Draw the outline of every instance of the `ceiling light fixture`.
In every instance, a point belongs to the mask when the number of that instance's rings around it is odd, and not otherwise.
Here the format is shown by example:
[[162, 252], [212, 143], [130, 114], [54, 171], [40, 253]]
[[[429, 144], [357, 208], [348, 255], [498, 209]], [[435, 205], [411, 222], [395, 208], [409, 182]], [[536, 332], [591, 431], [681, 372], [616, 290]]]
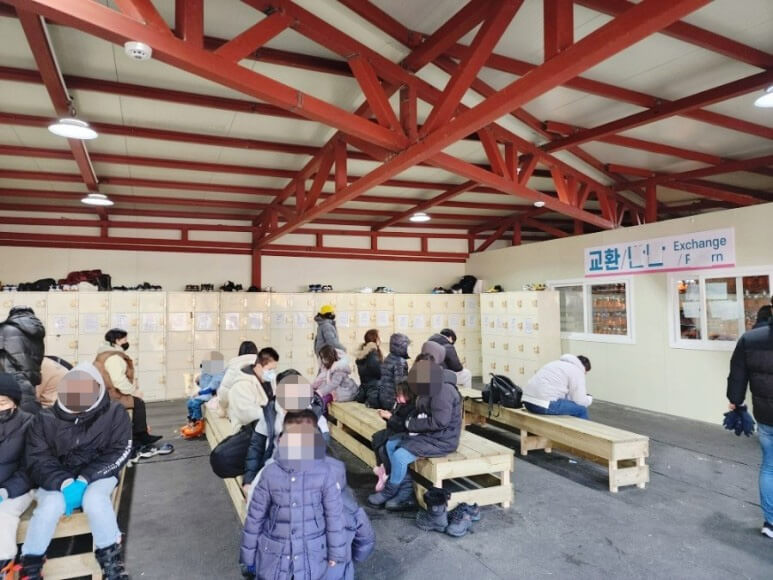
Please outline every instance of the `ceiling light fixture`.
[[414, 214], [409, 218], [411, 222], [427, 222], [431, 220], [430, 216], [424, 212], [418, 212]]
[[105, 194], [97, 193], [89, 193], [87, 196], [81, 199], [81, 203], [88, 205], [97, 206], [111, 206], [115, 203], [109, 199]]
[[536, 207], [539, 208], [545, 207], [546, 203], [545, 201], [538, 200], [540, 201], [536, 201], [532, 204]]
[[60, 119], [48, 126], [48, 130], [57, 136], [74, 139], [85, 140], [95, 139], [98, 135], [96, 131], [86, 122], [72, 117]]
[[754, 105], [761, 108], [773, 108], [773, 84], [765, 90], [763, 94], [755, 100]]

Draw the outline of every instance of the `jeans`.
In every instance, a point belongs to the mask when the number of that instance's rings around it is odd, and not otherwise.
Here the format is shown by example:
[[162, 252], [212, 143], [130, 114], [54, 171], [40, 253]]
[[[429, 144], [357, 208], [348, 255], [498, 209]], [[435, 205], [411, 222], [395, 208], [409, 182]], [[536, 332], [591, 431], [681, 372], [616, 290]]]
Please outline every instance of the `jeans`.
[[398, 485], [406, 478], [408, 466], [416, 460], [417, 456], [413, 454], [409, 451], [399, 446], [403, 439], [398, 437], [387, 441], [386, 446], [387, 454], [391, 463], [391, 470], [388, 482], [394, 485]]
[[587, 407], [578, 404], [568, 399], [553, 400], [547, 409], [543, 407], [526, 402], [523, 403], [528, 411], [538, 414], [551, 415], [566, 415], [578, 417], [584, 419], [588, 419], [588, 411]]
[[16, 538], [20, 517], [27, 509], [32, 502], [34, 498], [33, 492], [31, 491], [23, 495], [12, 499], [7, 499], [0, 502], [0, 561], [15, 559], [17, 551], [17, 545]]
[[[84, 494], [82, 508], [88, 519], [94, 542], [97, 549], [105, 548], [119, 542], [121, 537], [112, 503], [111, 494], [117, 483], [116, 477], [112, 477], [96, 480], [88, 485]], [[65, 510], [64, 496], [61, 492], [38, 489], [36, 493], [37, 505], [30, 520], [22, 551], [23, 555], [43, 556], [51, 541], [58, 523]]]
[[759, 439], [762, 450], [762, 461], [760, 471], [759, 482], [761, 505], [766, 522], [773, 525], [773, 425], [758, 423], [758, 429]]
[[203, 416], [201, 410], [202, 406], [208, 401], [212, 399], [212, 394], [206, 395], [197, 395], [189, 399], [187, 403], [189, 421], [195, 421], [201, 420]]

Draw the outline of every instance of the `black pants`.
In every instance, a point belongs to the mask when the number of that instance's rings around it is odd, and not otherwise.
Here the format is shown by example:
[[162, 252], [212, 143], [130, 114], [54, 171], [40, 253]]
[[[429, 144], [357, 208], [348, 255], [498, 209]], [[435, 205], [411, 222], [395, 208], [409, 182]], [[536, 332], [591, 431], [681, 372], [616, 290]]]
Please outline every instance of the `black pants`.
[[393, 433], [387, 429], [383, 429], [374, 433], [372, 437], [372, 448], [376, 456], [377, 464], [384, 465], [386, 472], [390, 474], [391, 468], [391, 464], [386, 449], [386, 444], [389, 438]]
[[133, 397], [134, 404], [132, 420], [133, 426], [133, 438], [136, 444], [144, 444], [148, 435], [148, 431], [145, 401], [137, 397]]

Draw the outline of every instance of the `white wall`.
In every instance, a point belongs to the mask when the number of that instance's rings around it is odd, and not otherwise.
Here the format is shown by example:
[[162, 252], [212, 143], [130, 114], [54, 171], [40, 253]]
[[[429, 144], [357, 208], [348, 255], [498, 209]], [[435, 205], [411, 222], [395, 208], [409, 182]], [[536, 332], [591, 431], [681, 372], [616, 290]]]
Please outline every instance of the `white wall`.
[[[590, 392], [597, 398], [660, 412], [717, 423], [726, 409], [725, 391], [730, 352], [677, 349], [669, 348], [667, 274], [633, 276], [635, 344], [615, 344], [573, 340], [564, 342], [564, 351], [590, 356], [594, 368], [588, 376]], [[773, 265], [773, 203], [640, 226], [474, 254], [467, 262], [467, 273], [485, 279], [488, 285], [502, 284], [506, 290], [518, 290], [525, 283], [584, 277], [583, 251], [586, 247], [735, 226], [736, 267]]]
[[[165, 290], [183, 290], [186, 284], [214, 283], [217, 287], [229, 280], [249, 286], [251, 271], [251, 256], [244, 255], [209, 254], [42, 248], [0, 247], [0, 279], [4, 284], [34, 281], [44, 277], [63, 278], [69, 271], [99, 269], [110, 274], [114, 285], [132, 286], [144, 282], [161, 285]], [[356, 290], [364, 286], [390, 286], [399, 292], [429, 292], [436, 285], [447, 286], [456, 282], [464, 275], [464, 263], [445, 263], [367, 260], [348, 260], [265, 256], [262, 262], [263, 286], [271, 286], [275, 292], [305, 291], [309, 283], [332, 284], [335, 290], [344, 291]]]

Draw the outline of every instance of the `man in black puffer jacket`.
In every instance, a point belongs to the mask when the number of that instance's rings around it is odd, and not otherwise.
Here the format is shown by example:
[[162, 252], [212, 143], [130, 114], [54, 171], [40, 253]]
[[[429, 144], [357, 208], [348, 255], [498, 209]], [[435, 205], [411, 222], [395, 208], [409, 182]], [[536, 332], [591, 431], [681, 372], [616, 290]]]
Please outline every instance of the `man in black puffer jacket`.
[[458, 356], [455, 346], [457, 339], [456, 333], [452, 329], [444, 328], [440, 333], [432, 335], [428, 340], [434, 342], [444, 347], [445, 351], [445, 357], [442, 364], [444, 368], [455, 373], [457, 386], [464, 388], [471, 388], [472, 384], [472, 375], [470, 371], [464, 367]]
[[45, 349], [44, 345], [45, 327], [31, 308], [24, 306], [19, 306], [11, 309], [7, 319], [0, 324], [0, 371], [6, 372], [14, 376], [22, 391], [21, 408], [27, 412], [36, 413], [41, 409], [35, 398], [35, 387], [41, 383], [41, 365]]
[[765, 520], [762, 530], [763, 535], [773, 539], [773, 320], [766, 325], [746, 332], [739, 340], [731, 359], [727, 388], [727, 395], [731, 409], [743, 405], [748, 384], [751, 391], [754, 416], [758, 423], [759, 438], [763, 455], [759, 480], [761, 504]]
[[18, 408], [21, 397], [21, 391], [14, 377], [7, 373], [0, 373], [0, 577], [5, 577], [3, 572], [9, 570], [17, 553], [16, 535], [21, 515], [25, 512], [33, 500], [31, 484], [23, 465], [26, 433], [34, 417]]
[[100, 373], [93, 364], [82, 364], [69, 371], [59, 383], [57, 400], [53, 407], [41, 412], [27, 436], [26, 461], [28, 472], [34, 485], [38, 487], [36, 498], [37, 504], [22, 547], [22, 577], [38, 578], [52, 534], [61, 516], [70, 514], [79, 507], [87, 514], [96, 550], [96, 556], [106, 580], [122, 580], [128, 578], [123, 568], [120, 543], [121, 535], [112, 506], [111, 495], [117, 484], [121, 470], [129, 458], [132, 448], [132, 424], [126, 410], [121, 404], [110, 400]]

